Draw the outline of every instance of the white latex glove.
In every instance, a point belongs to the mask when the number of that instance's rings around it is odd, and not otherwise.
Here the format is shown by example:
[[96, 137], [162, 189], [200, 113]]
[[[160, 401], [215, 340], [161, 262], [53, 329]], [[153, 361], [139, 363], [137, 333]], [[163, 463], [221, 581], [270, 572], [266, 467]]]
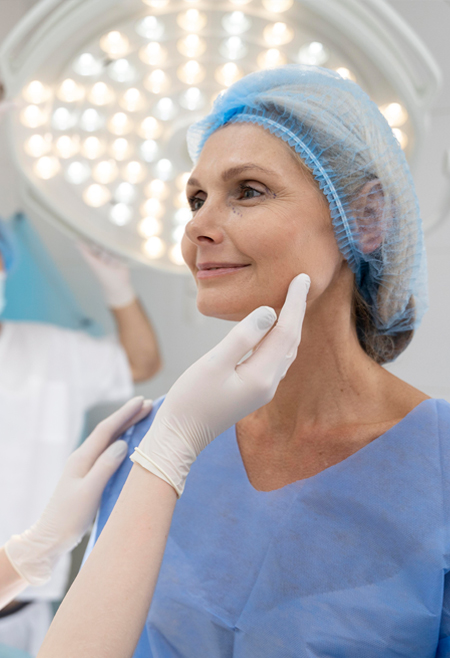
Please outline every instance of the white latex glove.
[[78, 248], [83, 257], [101, 284], [108, 306], [113, 309], [128, 306], [136, 297], [131, 281], [129, 268], [123, 262], [99, 247], [82, 243], [78, 243]]
[[55, 563], [61, 556], [75, 547], [86, 533], [95, 516], [103, 490], [108, 481], [127, 455], [127, 445], [125, 441], [115, 439], [129, 427], [148, 415], [152, 407], [152, 402], [136, 396], [117, 411], [101, 422], [79, 448], [73, 452], [66, 463], [64, 470], [51, 499], [38, 521], [29, 529], [20, 535], [15, 535], [5, 544], [5, 551], [13, 567], [28, 584], [41, 585], [48, 581]]
[[[225, 339], [188, 369], [173, 385], [156, 415], [153, 424], [134, 453], [131, 459], [173, 486], [179, 497], [183, 491], [185, 482], [191, 466], [199, 454], [213, 439], [235, 423], [271, 400], [280, 382], [295, 359], [301, 336], [301, 332], [310, 280], [306, 274], [301, 274], [292, 281], [277, 323], [270, 333], [266, 335], [277, 319], [275, 311], [267, 306], [259, 307], [233, 328]], [[253, 349], [250, 357], [239, 363]]]

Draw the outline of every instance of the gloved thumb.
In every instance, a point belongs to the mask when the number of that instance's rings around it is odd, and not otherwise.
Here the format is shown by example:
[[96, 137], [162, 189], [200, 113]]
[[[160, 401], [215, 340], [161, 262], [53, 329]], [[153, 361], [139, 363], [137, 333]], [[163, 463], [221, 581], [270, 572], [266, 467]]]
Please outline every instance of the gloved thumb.
[[221, 364], [235, 367], [242, 358], [251, 350], [257, 346], [278, 319], [274, 309], [268, 306], [261, 306], [253, 311], [231, 330], [227, 336], [209, 353], [214, 359], [218, 358]]

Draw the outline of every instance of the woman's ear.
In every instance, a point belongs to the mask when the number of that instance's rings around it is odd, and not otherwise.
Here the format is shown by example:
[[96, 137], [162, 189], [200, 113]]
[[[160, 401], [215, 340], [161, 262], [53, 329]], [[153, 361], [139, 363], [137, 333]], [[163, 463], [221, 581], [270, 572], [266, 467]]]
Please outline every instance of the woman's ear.
[[365, 183], [358, 193], [351, 205], [352, 213], [357, 223], [360, 249], [363, 253], [368, 254], [373, 252], [380, 247], [384, 236], [384, 222], [383, 220], [385, 203], [383, 190], [378, 178]]

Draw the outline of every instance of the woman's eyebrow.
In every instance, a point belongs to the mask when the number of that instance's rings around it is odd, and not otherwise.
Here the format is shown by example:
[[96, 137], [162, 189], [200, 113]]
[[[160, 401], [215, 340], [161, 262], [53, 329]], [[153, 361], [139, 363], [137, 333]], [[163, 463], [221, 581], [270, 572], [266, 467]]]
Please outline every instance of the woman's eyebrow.
[[263, 173], [270, 174], [274, 174], [274, 172], [270, 170], [264, 168], [259, 165], [252, 163], [248, 163], [240, 166], [233, 167], [223, 172], [222, 176], [222, 180], [226, 182], [227, 181], [235, 177], [248, 170], [255, 170]]
[[[248, 163], [243, 165], [232, 167], [223, 172], [221, 177], [224, 182], [226, 182], [235, 177], [248, 170], [255, 170], [263, 173], [272, 174], [276, 173], [271, 170], [263, 168], [259, 165], [252, 163]], [[188, 180], [187, 185], [201, 187], [199, 182], [196, 178], [192, 177]]]

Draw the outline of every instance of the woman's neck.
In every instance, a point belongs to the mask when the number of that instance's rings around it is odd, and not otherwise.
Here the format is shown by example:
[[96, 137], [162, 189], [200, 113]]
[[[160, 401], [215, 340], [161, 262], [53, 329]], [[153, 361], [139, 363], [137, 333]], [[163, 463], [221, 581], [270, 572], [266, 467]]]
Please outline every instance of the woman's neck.
[[252, 415], [252, 420], [286, 438], [312, 432], [327, 433], [336, 428], [350, 428], [361, 423], [378, 424], [396, 422], [427, 396], [400, 380], [372, 360], [360, 346], [351, 312], [351, 297], [343, 300], [342, 294], [336, 294], [325, 300], [318, 299], [309, 303], [302, 331], [302, 338], [297, 357], [279, 386], [273, 400], [267, 405]]

